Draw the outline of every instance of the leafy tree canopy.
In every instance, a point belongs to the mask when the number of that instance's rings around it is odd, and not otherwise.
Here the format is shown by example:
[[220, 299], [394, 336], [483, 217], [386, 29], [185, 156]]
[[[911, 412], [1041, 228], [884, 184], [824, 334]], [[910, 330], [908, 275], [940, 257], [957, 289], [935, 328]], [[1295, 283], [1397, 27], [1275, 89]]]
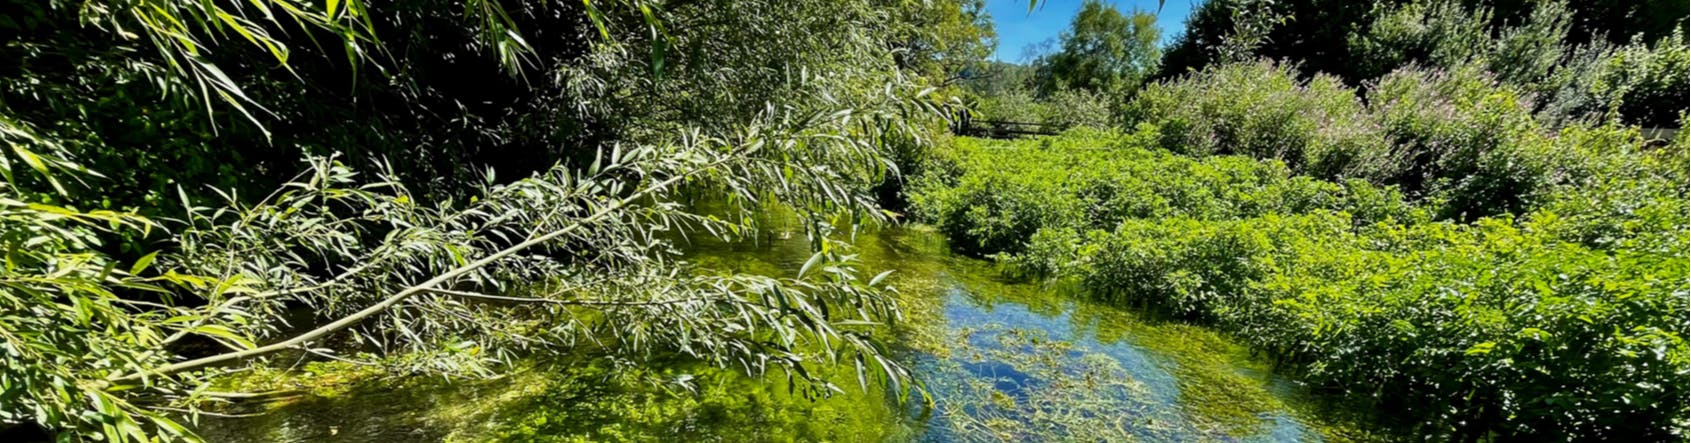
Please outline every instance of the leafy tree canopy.
[[1114, 6], [1097, 0], [1088, 0], [1072, 20], [1070, 29], [1059, 36], [1057, 52], [1042, 56], [1034, 62], [1040, 71], [1039, 90], [1045, 94], [1065, 89], [1080, 89], [1097, 92], [1113, 92], [1138, 85], [1143, 77], [1154, 69], [1160, 57], [1157, 42], [1160, 34], [1152, 14], [1140, 11], [1124, 14]]

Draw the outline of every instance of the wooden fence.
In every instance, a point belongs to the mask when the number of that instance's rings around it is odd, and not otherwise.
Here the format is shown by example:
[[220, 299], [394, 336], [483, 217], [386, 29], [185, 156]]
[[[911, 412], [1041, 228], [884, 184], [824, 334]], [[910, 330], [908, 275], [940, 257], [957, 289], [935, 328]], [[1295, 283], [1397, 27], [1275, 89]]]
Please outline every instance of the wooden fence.
[[1061, 132], [1061, 128], [1055, 125], [1040, 123], [988, 120], [974, 120], [965, 113], [962, 113], [954, 120], [952, 130], [955, 135], [1006, 139], [1034, 135], [1055, 135]]

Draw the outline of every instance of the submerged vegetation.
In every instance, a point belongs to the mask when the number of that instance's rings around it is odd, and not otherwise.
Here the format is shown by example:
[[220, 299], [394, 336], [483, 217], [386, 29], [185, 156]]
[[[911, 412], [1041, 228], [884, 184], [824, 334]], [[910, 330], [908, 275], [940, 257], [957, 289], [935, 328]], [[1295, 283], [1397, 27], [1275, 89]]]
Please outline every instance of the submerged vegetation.
[[[1438, 440], [1688, 440], [1691, 187], [1685, 4], [1681, 1], [1207, 0], [1166, 48], [1153, 13], [1087, 0], [1062, 34], [1028, 50], [1025, 65], [993, 59], [993, 20], [981, 0], [232, 1], [3, 1], [0, 42], [0, 434], [88, 442], [317, 438], [451, 440], [653, 440], [700, 432], [718, 439], [887, 440], [1186, 439], [1375, 440], [1410, 434]], [[944, 128], [976, 118], [1066, 127], [1064, 135], [1011, 141], [953, 138]], [[357, 430], [315, 425], [376, 404]], [[418, 415], [400, 405], [440, 401], [452, 405]], [[1309, 406], [1334, 401], [1355, 415]], [[228, 433], [243, 422], [266, 434]]]

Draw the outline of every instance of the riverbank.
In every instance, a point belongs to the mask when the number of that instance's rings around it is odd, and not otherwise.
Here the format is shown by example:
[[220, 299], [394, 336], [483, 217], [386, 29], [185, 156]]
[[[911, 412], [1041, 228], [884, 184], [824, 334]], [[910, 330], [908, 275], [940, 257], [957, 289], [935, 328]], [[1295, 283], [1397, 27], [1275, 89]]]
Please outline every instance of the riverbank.
[[961, 139], [941, 152], [910, 192], [916, 218], [932, 223], [960, 250], [994, 259], [1019, 276], [1075, 283], [1091, 300], [1214, 328], [1268, 356], [1308, 383], [1392, 413], [1407, 432], [1435, 439], [1561, 441], [1612, 438], [1652, 441], [1683, 439], [1686, 400], [1686, 194], [1684, 137], [1665, 149], [1649, 148], [1635, 129], [1607, 126], [1565, 128], [1552, 139], [1532, 138], [1540, 165], [1531, 186], [1502, 185], [1493, 190], [1526, 203], [1496, 215], [1451, 210], [1449, 194], [1406, 191], [1397, 184], [1303, 176], [1280, 161], [1229, 155], [1180, 155], [1158, 147], [1162, 128], [1142, 124], [1132, 132], [1089, 131], [1020, 141]]

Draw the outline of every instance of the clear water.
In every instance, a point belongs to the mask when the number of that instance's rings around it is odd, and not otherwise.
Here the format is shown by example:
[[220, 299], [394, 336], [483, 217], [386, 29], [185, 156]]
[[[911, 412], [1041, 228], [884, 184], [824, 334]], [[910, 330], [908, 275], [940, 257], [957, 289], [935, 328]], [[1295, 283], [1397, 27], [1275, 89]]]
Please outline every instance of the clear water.
[[[1292, 380], [1277, 375], [1228, 338], [1202, 327], [1149, 320], [1122, 309], [1096, 304], [1042, 284], [1007, 280], [992, 263], [951, 254], [938, 234], [918, 227], [888, 229], [862, 235], [855, 242], [866, 275], [892, 268], [909, 321], [901, 335], [902, 360], [913, 368], [934, 400], [932, 406], [906, 405], [907, 432], [896, 439], [920, 441], [1000, 440], [1179, 441], [1306, 441], [1376, 439], [1354, 429], [1354, 421], [1333, 419]], [[755, 243], [727, 244], [708, 242], [696, 246], [697, 260], [736, 271], [792, 275], [810, 255], [801, 236], [796, 234]]]
[[[1277, 375], [1228, 338], [1201, 327], [1151, 320], [1119, 308], [1091, 303], [1038, 284], [1006, 281], [991, 263], [952, 255], [937, 234], [916, 226], [860, 234], [854, 242], [864, 276], [891, 269], [906, 318], [894, 335], [896, 359], [911, 368], [923, 387], [904, 402], [889, 388], [858, 389], [850, 369], [836, 370], [847, 393], [817, 400], [787, 392], [784, 378], [772, 374], [763, 380], [677, 361], [637, 368], [603, 366], [590, 360], [537, 364], [504, 379], [491, 381], [368, 382], [337, 398], [315, 398], [281, 405], [261, 418], [209, 419], [200, 426], [210, 441], [930, 441], [1340, 441], [1381, 439], [1315, 402], [1293, 381]], [[757, 240], [728, 243], [705, 240], [689, 245], [689, 260], [704, 268], [785, 276], [795, 274], [811, 253], [802, 233], [777, 229]]]

